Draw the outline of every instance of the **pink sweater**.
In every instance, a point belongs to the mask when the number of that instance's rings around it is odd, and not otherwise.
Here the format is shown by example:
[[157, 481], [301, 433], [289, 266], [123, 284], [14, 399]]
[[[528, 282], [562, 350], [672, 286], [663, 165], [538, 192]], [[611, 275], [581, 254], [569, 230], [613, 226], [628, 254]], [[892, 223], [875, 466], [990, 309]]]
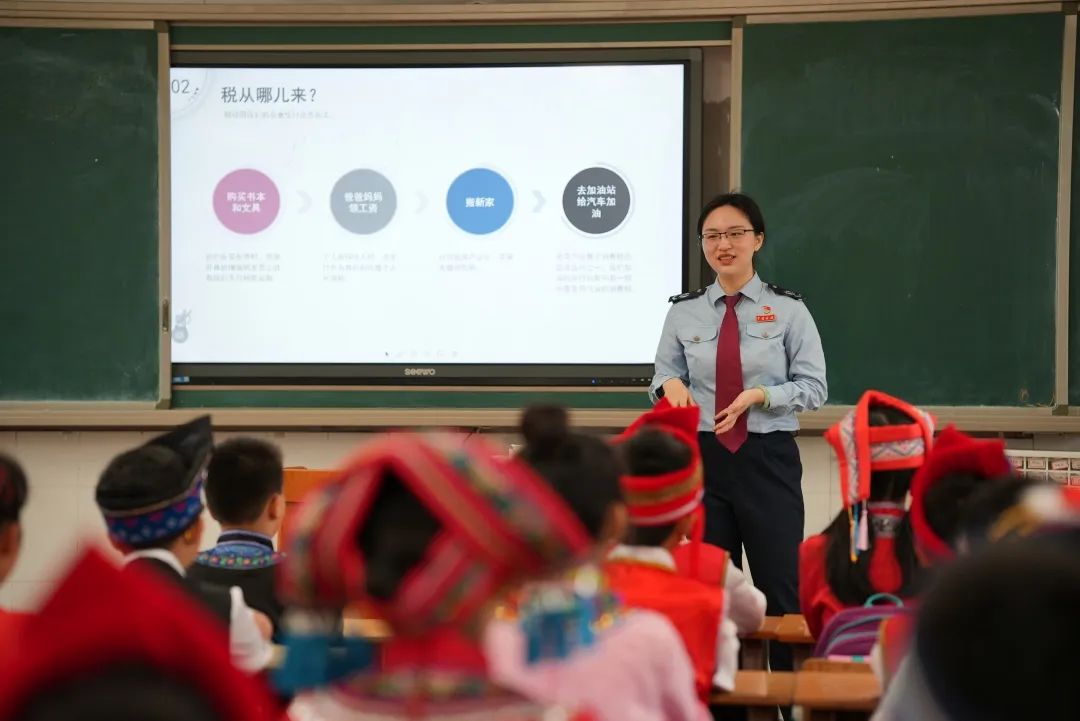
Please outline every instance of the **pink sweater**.
[[558, 662], [548, 660], [531, 666], [526, 663], [525, 637], [517, 623], [512, 621], [492, 621], [487, 628], [484, 643], [491, 679], [538, 702], [578, 709], [592, 714], [599, 721], [710, 721], [711, 715], [696, 695], [692, 668], [677, 631], [665, 617], [652, 611], [638, 610], [624, 613], [615, 625], [603, 632], [594, 646], [577, 650], [568, 658]]

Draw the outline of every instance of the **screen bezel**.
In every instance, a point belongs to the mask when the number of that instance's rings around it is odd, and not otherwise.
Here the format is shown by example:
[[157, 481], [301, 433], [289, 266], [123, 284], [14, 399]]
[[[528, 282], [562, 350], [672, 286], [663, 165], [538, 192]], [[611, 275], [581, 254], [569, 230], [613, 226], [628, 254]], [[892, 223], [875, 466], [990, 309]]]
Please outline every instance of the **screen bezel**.
[[[207, 50], [175, 51], [170, 55], [172, 68], [302, 67], [337, 68], [565, 65], [644, 64], [672, 63], [684, 65], [683, 241], [681, 291], [689, 290], [691, 279], [700, 278], [702, 262], [691, 214], [701, 205], [702, 91], [702, 51], [696, 48], [650, 48], [644, 49], [552, 50], [352, 51], [303, 51]], [[640, 364], [449, 364], [427, 363], [406, 364], [188, 363], [171, 363], [173, 384], [181, 387], [191, 385], [387, 385], [492, 386], [647, 386], [653, 374], [652, 363]]]

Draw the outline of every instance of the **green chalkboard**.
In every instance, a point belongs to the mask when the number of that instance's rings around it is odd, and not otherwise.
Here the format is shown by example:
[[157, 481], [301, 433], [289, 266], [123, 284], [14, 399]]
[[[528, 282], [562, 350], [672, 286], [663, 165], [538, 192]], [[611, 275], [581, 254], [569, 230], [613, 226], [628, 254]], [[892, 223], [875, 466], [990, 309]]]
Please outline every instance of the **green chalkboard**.
[[827, 355], [831, 403], [852, 403], [867, 387], [885, 390], [922, 404], [1019, 406], [1053, 404], [1054, 250], [1063, 17], [1060, 13], [971, 18], [791, 25], [751, 25], [746, 29], [742, 155], [743, 188], [761, 201], [768, 221], [767, 244], [758, 268], [765, 279], [804, 293], [821, 331]]
[[5, 344], [0, 356], [0, 400], [155, 400], [158, 396], [158, 184], [156, 34], [143, 31], [0, 28], [0, 160], [0, 324]]

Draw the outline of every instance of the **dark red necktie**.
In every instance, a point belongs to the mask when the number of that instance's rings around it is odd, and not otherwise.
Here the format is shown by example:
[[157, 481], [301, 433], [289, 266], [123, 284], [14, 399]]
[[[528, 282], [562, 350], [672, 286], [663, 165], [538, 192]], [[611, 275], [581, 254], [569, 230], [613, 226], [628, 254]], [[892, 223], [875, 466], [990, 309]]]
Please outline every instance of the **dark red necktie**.
[[[715, 406], [714, 411], [718, 413], [728, 407], [744, 389], [739, 338], [739, 327], [735, 307], [743, 297], [741, 293], [725, 297], [726, 311], [719, 330], [717, 346], [715, 375], [716, 387]], [[718, 440], [732, 453], [737, 452], [747, 438], [747, 413], [742, 413], [731, 430], [717, 435]]]

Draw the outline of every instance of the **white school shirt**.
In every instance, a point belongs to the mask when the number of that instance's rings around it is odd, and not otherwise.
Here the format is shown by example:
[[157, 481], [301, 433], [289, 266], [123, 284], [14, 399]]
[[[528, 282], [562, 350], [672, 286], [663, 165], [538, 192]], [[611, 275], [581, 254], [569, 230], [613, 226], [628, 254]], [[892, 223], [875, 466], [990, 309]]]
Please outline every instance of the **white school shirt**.
[[725, 575], [724, 585], [725, 595], [730, 601], [728, 608], [730, 618], [737, 628], [737, 633], [743, 635], [753, 633], [759, 630], [764, 619], [767, 605], [764, 593], [752, 585], [742, 571], [737, 568], [729, 558]]

